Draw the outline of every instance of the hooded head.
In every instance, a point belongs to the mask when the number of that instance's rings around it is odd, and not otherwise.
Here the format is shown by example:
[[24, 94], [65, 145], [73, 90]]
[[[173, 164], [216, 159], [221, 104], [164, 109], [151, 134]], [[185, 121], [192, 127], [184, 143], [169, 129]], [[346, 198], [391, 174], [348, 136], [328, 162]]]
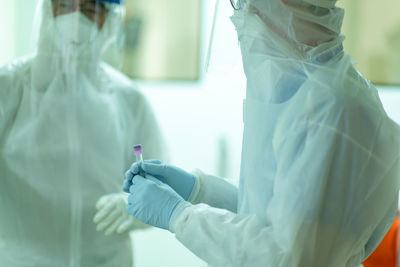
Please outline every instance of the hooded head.
[[[121, 33], [122, 17], [124, 13], [124, 8], [122, 2], [117, 0], [104, 0], [100, 1], [80, 0], [43, 0], [39, 3], [38, 16], [41, 22], [37, 40], [37, 57], [42, 58], [51, 59], [55, 63], [72, 60], [77, 63], [84, 63], [84, 65], [94, 65], [98, 64], [108, 47], [117, 41], [120, 33]], [[59, 67], [53, 65], [57, 70]]]
[[88, 0], [42, 0], [39, 2], [36, 16], [39, 27], [37, 39], [37, 48], [32, 70], [33, 80], [37, 86], [43, 87], [48, 83], [51, 78], [60, 73], [67, 75], [71, 78], [76, 76], [75, 73], [79, 73], [91, 76], [98, 74], [99, 65], [107, 50], [112, 44], [117, 42], [122, 32], [122, 18], [124, 14], [124, 7], [122, 1], [118, 0], [104, 0], [100, 1]]

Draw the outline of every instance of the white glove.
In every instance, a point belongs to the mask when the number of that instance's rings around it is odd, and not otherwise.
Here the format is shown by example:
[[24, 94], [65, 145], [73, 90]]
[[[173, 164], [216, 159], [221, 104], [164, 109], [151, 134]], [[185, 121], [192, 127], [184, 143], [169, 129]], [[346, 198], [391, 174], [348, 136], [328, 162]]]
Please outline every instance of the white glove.
[[120, 234], [140, 228], [145, 228], [146, 226], [130, 215], [126, 212], [126, 208], [128, 195], [124, 193], [120, 193], [116, 194], [112, 194], [103, 196], [97, 201], [96, 208], [98, 211], [94, 217], [93, 222], [97, 224], [96, 231], [105, 231], [105, 235], [110, 235], [114, 233]]

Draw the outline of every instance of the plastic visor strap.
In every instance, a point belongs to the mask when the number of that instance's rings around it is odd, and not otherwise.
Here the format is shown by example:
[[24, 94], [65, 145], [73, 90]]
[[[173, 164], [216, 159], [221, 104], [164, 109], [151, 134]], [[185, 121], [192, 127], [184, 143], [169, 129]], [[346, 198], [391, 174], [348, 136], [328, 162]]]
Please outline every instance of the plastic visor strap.
[[206, 72], [208, 72], [212, 53], [212, 49], [213, 45], [214, 37], [216, 22], [218, 14], [218, 12], [219, 4], [220, 0], [216, 0], [216, 4], [215, 4], [213, 20], [211, 32], [209, 40], [209, 43], [207, 53], [206, 64], [205, 69], [206, 67]]

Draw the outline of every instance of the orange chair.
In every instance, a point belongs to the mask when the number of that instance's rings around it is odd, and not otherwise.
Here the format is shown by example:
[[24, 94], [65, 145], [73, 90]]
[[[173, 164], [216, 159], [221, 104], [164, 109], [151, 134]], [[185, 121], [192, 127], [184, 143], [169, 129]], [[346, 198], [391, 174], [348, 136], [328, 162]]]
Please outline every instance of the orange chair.
[[397, 216], [392, 226], [381, 243], [378, 247], [367, 259], [364, 263], [363, 262], [364, 267], [396, 267], [399, 262], [400, 264], [399, 258], [398, 260], [399, 254], [399, 234], [400, 236], [399, 227], [399, 216]]

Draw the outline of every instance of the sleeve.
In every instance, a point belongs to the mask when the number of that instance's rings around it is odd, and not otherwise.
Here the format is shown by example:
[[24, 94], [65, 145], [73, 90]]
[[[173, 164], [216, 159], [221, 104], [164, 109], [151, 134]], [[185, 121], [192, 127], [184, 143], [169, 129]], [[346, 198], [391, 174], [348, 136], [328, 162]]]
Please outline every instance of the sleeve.
[[17, 108], [21, 100], [21, 94], [22, 84], [20, 80], [15, 81], [14, 76], [15, 66], [11, 64], [1, 67], [0, 68], [0, 138], [6, 132], [9, 125], [13, 118], [16, 114]]
[[0, 72], [0, 121], [4, 121], [7, 112], [6, 111], [6, 104], [7, 94], [5, 86], [6, 87], [7, 87], [6, 83]]
[[197, 179], [193, 195], [188, 201], [195, 204], [203, 203], [216, 208], [225, 209], [236, 213], [237, 211], [238, 191], [238, 187], [229, 180], [207, 174], [198, 169], [193, 172]]
[[[317, 267], [359, 266], [366, 254], [364, 247], [373, 233], [383, 225], [390, 227], [396, 209], [393, 205], [397, 202], [398, 184], [398, 153], [386, 152], [388, 161], [382, 161], [377, 150], [367, 148], [346, 134], [339, 132], [334, 128], [316, 124], [307, 124], [306, 130], [287, 134], [275, 143], [277, 166], [274, 189], [274, 195], [269, 205], [265, 209], [267, 220], [262, 220], [253, 214], [235, 214], [225, 210], [212, 208], [203, 204], [187, 207], [176, 220], [174, 229], [177, 239], [203, 260], [214, 266], [239, 266]], [[377, 140], [377, 132], [372, 130], [369, 135], [376, 137], [371, 140], [380, 149], [389, 149], [388, 142]], [[380, 236], [389, 228], [385, 227]]]
[[7, 110], [7, 99], [9, 99], [10, 89], [10, 78], [8, 74], [8, 73], [4, 67], [1, 67], [0, 70], [0, 116], [1, 120], [0, 121], [4, 120], [7, 113], [6, 108]]

